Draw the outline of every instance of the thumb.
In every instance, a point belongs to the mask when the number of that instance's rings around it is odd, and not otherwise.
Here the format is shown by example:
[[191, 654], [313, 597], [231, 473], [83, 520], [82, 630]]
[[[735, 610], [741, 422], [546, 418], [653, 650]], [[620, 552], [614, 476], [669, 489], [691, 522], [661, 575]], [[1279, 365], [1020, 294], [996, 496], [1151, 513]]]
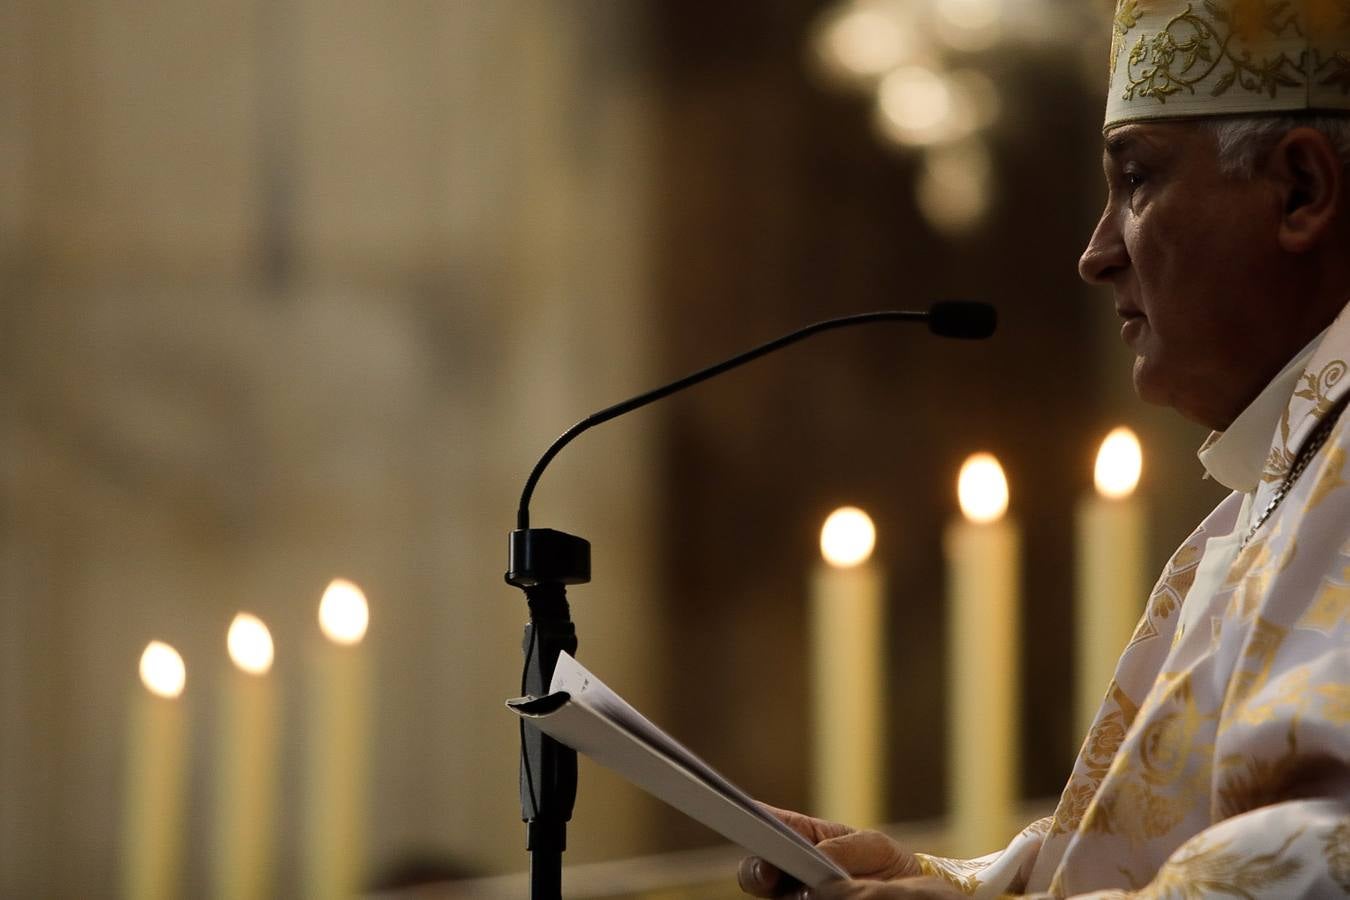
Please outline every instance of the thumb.
[[765, 812], [776, 818], [814, 844], [825, 840], [854, 832], [853, 828], [842, 824], [812, 817], [789, 810], [779, 808], [760, 802], [759, 807]]
[[856, 832], [826, 839], [817, 845], [818, 849], [856, 879], [888, 880], [913, 876], [921, 874], [917, 860], [890, 837], [878, 831], [869, 830]]

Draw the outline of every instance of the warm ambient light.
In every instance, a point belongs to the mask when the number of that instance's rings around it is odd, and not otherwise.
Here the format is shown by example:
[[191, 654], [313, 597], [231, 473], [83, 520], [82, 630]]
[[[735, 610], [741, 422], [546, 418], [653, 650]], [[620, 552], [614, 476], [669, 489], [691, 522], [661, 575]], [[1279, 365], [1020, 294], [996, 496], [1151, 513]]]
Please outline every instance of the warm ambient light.
[[152, 693], [160, 697], [171, 699], [181, 696], [185, 686], [185, 667], [182, 657], [172, 646], [158, 640], [149, 642], [140, 659], [139, 673], [144, 686]]
[[1125, 427], [1115, 428], [1104, 440], [1097, 455], [1094, 476], [1095, 486], [1101, 496], [1112, 499], [1123, 499], [1133, 493], [1140, 479], [1142, 467], [1142, 455], [1140, 443], [1133, 431]]
[[228, 652], [235, 665], [245, 672], [256, 675], [262, 675], [270, 670], [273, 660], [274, 651], [272, 638], [266, 625], [256, 616], [246, 613], [238, 613], [229, 627], [227, 639]]
[[1002, 0], [936, 0], [936, 18], [937, 30], [942, 40], [955, 50], [967, 52], [975, 52], [992, 46], [999, 39], [1002, 14]]
[[362, 640], [367, 630], [369, 619], [368, 603], [362, 590], [355, 584], [344, 579], [334, 579], [325, 590], [320, 603], [318, 616], [321, 629], [330, 640], [341, 645], [356, 645]]
[[880, 78], [912, 56], [915, 51], [915, 25], [898, 7], [878, 8], [851, 6], [829, 17], [818, 26], [815, 47], [820, 61], [830, 75], [845, 81], [870, 81]]
[[961, 468], [958, 480], [958, 498], [962, 513], [970, 521], [976, 523], [991, 523], [1001, 518], [1007, 510], [1009, 501], [1009, 489], [1003, 469], [995, 457], [988, 453], [978, 453], [969, 457]]
[[827, 563], [835, 567], [848, 568], [862, 564], [870, 558], [875, 545], [876, 534], [873, 522], [865, 512], [855, 507], [844, 507], [836, 510], [828, 516], [821, 530], [820, 541], [822, 555]]
[[915, 65], [898, 68], [885, 77], [879, 87], [877, 98], [878, 122], [884, 134], [901, 144], [913, 146], [933, 145], [953, 138], [953, 114], [956, 104], [950, 82], [941, 74], [924, 66]]

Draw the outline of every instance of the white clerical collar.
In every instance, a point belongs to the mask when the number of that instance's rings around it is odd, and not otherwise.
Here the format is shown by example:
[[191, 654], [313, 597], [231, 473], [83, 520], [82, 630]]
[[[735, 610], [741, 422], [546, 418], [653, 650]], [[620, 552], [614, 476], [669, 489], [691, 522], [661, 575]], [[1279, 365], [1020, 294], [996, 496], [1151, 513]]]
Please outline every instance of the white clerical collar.
[[1231, 490], [1247, 493], [1255, 491], [1260, 481], [1275, 432], [1296, 388], [1305, 367], [1325, 333], [1325, 329], [1290, 361], [1232, 423], [1226, 431], [1212, 433], [1198, 451], [1199, 458], [1209, 476]]

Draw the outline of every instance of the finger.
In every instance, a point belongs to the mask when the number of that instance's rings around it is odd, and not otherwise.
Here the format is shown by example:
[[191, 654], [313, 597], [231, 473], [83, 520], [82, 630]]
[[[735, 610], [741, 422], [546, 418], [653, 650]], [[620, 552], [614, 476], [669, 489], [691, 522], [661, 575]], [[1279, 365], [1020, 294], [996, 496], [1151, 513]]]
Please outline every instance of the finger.
[[877, 885], [877, 882], [867, 882], [852, 880], [837, 880], [812, 888], [803, 888], [797, 896], [797, 900], [862, 900], [873, 895], [871, 886]]
[[965, 896], [942, 879], [924, 877], [890, 881], [861, 880], [833, 881], [817, 887], [803, 890], [798, 896], [803, 900], [962, 900]]
[[751, 856], [742, 859], [739, 866], [737, 876], [738, 883], [742, 891], [753, 896], [768, 898], [782, 896], [797, 886], [798, 882], [786, 876], [774, 866], [761, 858]]
[[852, 833], [856, 830], [843, 824], [804, 815], [800, 813], [762, 803], [758, 804], [764, 811], [780, 820], [806, 839], [814, 843]]
[[855, 878], [885, 880], [921, 875], [917, 859], [888, 836], [876, 831], [860, 831], [819, 842], [818, 849]]

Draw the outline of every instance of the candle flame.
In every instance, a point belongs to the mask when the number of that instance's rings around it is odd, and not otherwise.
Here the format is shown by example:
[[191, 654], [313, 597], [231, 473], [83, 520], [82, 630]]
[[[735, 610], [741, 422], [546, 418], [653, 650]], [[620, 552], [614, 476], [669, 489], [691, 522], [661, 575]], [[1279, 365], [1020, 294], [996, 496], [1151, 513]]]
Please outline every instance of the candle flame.
[[971, 522], [983, 524], [997, 521], [1006, 513], [1009, 502], [1009, 488], [1003, 469], [995, 457], [988, 453], [977, 453], [967, 458], [961, 468], [957, 488], [959, 504], [963, 515]]
[[263, 675], [269, 671], [273, 662], [274, 652], [272, 637], [266, 625], [257, 617], [251, 614], [240, 612], [233, 620], [228, 631], [227, 644], [229, 655], [235, 665], [243, 671], [255, 675]]
[[366, 632], [369, 620], [369, 610], [365, 595], [357, 585], [344, 579], [334, 579], [325, 590], [320, 603], [318, 616], [321, 629], [330, 640], [341, 645], [354, 645], [360, 643]]
[[820, 545], [823, 558], [830, 565], [841, 568], [850, 568], [866, 562], [870, 557], [875, 546], [876, 533], [873, 521], [863, 510], [855, 507], [841, 507], [827, 517], [820, 534]]
[[1129, 428], [1119, 427], [1110, 432], [1103, 441], [1096, 458], [1094, 477], [1096, 489], [1101, 496], [1112, 499], [1122, 499], [1131, 495], [1139, 482], [1142, 468], [1142, 452], [1138, 438]]
[[183, 659], [175, 649], [166, 643], [156, 640], [150, 642], [141, 655], [139, 666], [139, 673], [143, 684], [151, 693], [163, 698], [172, 699], [181, 696], [185, 686], [185, 667]]

